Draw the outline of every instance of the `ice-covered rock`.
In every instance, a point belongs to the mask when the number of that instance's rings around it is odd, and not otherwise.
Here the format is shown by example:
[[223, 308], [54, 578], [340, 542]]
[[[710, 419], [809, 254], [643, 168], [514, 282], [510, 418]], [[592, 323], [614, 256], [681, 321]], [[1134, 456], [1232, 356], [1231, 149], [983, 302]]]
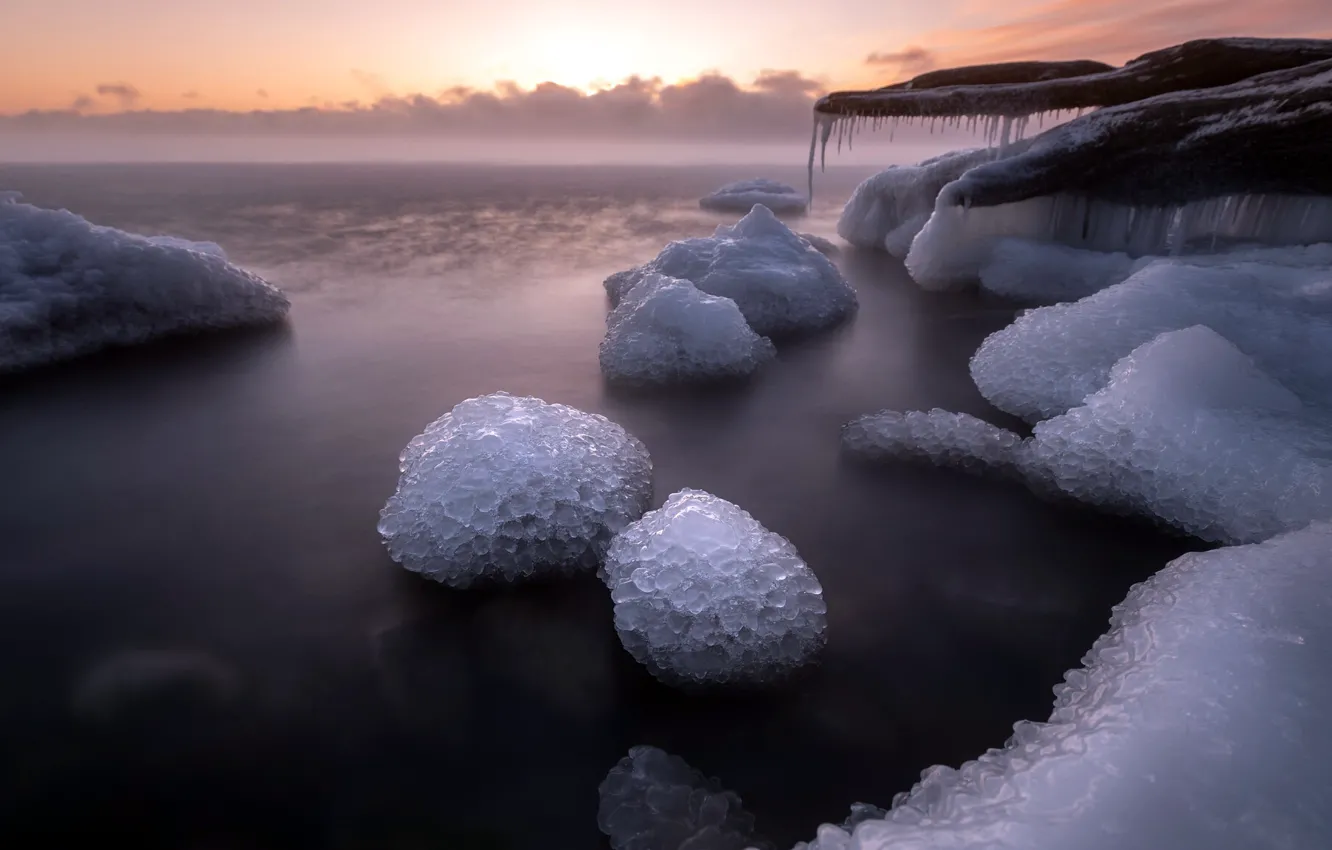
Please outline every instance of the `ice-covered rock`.
[[604, 417], [536, 399], [497, 393], [463, 401], [412, 439], [401, 455], [399, 485], [382, 510], [378, 527], [392, 558], [407, 569], [452, 586], [465, 587], [481, 579], [516, 580], [542, 572], [562, 572], [598, 568], [612, 537], [645, 512], [652, 497], [652, 466], [647, 450], [635, 437]]
[[636, 385], [653, 385], [745, 377], [773, 357], [775, 350], [771, 342], [753, 332], [733, 300], [704, 294], [688, 281], [653, 274], [642, 279], [607, 317], [608, 329], [599, 351], [601, 370], [609, 380]]
[[1075, 301], [1122, 282], [1158, 258], [1153, 257], [1133, 258], [1122, 252], [1098, 252], [1027, 239], [1005, 238], [997, 241], [989, 258], [979, 271], [981, 288], [993, 294], [1028, 302], [1044, 304]]
[[1010, 471], [1015, 461], [1014, 453], [1022, 439], [1012, 432], [992, 425], [970, 415], [935, 409], [928, 412], [915, 411], [903, 412], [887, 410], [857, 418], [843, 426], [841, 438], [843, 449], [853, 455], [872, 460], [912, 460], [952, 467], [975, 473]]
[[741, 850], [769, 845], [754, 839], [754, 817], [743, 809], [741, 799], [733, 792], [724, 789], [718, 780], [706, 777], [683, 760], [652, 746], [636, 746], [612, 768], [599, 787], [598, 826], [608, 836], [612, 850]]
[[814, 234], [801, 232], [798, 235], [803, 239], [810, 244], [813, 248], [826, 256], [831, 257], [838, 255], [841, 252], [839, 246], [830, 240], [821, 236]]
[[[1262, 369], [1310, 402], [1325, 404], [1332, 399], [1332, 246], [1320, 245], [1303, 248], [1242, 252], [1219, 257], [1153, 261], [1122, 282], [1076, 302], [1027, 311], [1015, 323], [987, 338], [971, 360], [971, 374], [982, 394], [996, 407], [1030, 421], [1049, 418], [1080, 404], [1086, 396], [1104, 387], [1115, 363], [1135, 348], [1165, 332], [1204, 323], [1256, 360]], [[1033, 249], [1033, 259], [1049, 255], [1048, 249]]]
[[767, 529], [740, 507], [705, 492], [686, 489], [671, 495], [661, 509], [649, 512], [614, 538], [606, 558], [604, 576], [613, 598], [616, 629], [626, 649], [658, 678], [671, 683], [690, 684], [765, 681], [808, 663], [825, 643], [826, 607], [818, 580], [787, 539]]
[[71, 212], [44, 209], [18, 202], [15, 195], [0, 203], [0, 372], [13, 371], [82, 355], [109, 347], [136, 344], [166, 335], [277, 322], [286, 315], [290, 303], [279, 290], [256, 276], [228, 263], [218, 246], [165, 237], [145, 237], [94, 225]]
[[825, 825], [808, 850], [1000, 850], [1111, 850], [1173, 848], [1240, 850], [1324, 847], [1332, 834], [1332, 785], [1321, 779], [1332, 750], [1324, 719], [1332, 706], [1332, 680], [1320, 672], [1332, 646], [1332, 525], [1320, 523], [1258, 544], [1185, 555], [1133, 590], [1113, 612], [1111, 627], [1057, 689], [1053, 713], [1046, 723], [1021, 722], [1005, 747], [991, 751], [957, 769], [932, 767], [910, 792], [899, 795], [886, 819], [862, 822], [850, 833]]
[[827, 328], [848, 318], [858, 307], [856, 294], [834, 264], [774, 216], [767, 208], [759, 205], [733, 226], [719, 226], [712, 237], [692, 238], [670, 243], [655, 259], [644, 265], [609, 276], [604, 285], [614, 306], [640, 281], [655, 274], [687, 280], [707, 294], [733, 299], [753, 330], [763, 336], [780, 336], [807, 333]]
[[703, 209], [715, 211], [748, 213], [756, 204], [761, 204], [775, 213], [801, 213], [807, 209], [807, 199], [792, 186], [765, 178], [758, 178], [726, 184], [698, 202]]

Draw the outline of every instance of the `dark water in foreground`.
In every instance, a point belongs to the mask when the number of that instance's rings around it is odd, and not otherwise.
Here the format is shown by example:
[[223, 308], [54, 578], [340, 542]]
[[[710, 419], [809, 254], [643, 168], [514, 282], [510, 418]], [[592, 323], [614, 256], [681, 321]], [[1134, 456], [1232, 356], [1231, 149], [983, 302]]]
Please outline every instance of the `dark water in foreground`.
[[[1187, 544], [1124, 523], [1039, 502], [1017, 487], [928, 469], [855, 467], [838, 459], [838, 428], [847, 418], [886, 407], [957, 409], [996, 419], [970, 383], [965, 363], [982, 338], [1012, 319], [1011, 308], [973, 296], [924, 295], [885, 257], [846, 253], [839, 262], [860, 291], [862, 311], [842, 330], [789, 348], [744, 390], [635, 396], [607, 392], [597, 369], [605, 274], [650, 257], [670, 238], [708, 233], [722, 219], [696, 210], [695, 197], [748, 169], [466, 169], [459, 167], [177, 167], [0, 168], [0, 186], [122, 228], [212, 239], [293, 293], [289, 328], [152, 346], [88, 359], [0, 383], [0, 727], [4, 732], [0, 841], [8, 848], [127, 838], [140, 847], [603, 848], [595, 820], [598, 783], [633, 744], [656, 744], [739, 792], [764, 834], [787, 847], [861, 800], [885, 805], [931, 763], [957, 764], [1006, 739], [1014, 720], [1048, 716], [1052, 688], [1104, 628], [1112, 604]], [[497, 591], [451, 592], [401, 572], [386, 556], [375, 533], [376, 514], [396, 482], [396, 455], [413, 434], [462, 398], [502, 389], [603, 413], [641, 437], [654, 455], [657, 504], [679, 487], [701, 487], [736, 502], [794, 542], [826, 588], [830, 642], [820, 669], [775, 693], [683, 696], [654, 683], [617, 645], [606, 590], [593, 578]], [[180, 651], [214, 683], [212, 700], [171, 693], [98, 711], [75, 699], [93, 668], [121, 652]], [[864, 173], [831, 172], [819, 182], [824, 202], [799, 228], [832, 237], [837, 206]], [[801, 172], [760, 171], [799, 184]]]

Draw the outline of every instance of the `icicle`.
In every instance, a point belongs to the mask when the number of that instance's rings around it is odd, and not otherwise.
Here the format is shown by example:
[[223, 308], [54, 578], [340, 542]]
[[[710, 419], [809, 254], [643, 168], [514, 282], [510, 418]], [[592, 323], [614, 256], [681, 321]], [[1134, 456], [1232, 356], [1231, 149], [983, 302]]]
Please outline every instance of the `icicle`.
[[822, 121], [822, 117], [819, 113], [815, 112], [813, 118], [813, 123], [807, 170], [807, 202], [812, 202], [814, 163], [819, 131]]
[[835, 124], [839, 123], [840, 116], [827, 116], [824, 121], [821, 135], [820, 166], [820, 171], [826, 171], [826, 153], [827, 145]]

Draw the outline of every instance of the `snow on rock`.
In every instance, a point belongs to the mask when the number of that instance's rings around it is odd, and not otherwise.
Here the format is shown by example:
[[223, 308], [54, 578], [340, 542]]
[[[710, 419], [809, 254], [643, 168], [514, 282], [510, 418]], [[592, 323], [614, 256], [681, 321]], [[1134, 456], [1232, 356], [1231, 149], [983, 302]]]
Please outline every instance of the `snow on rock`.
[[1015, 460], [1014, 453], [1022, 441], [1018, 435], [966, 414], [935, 409], [928, 412], [914, 411], [904, 413], [890, 410], [864, 416], [847, 423], [842, 430], [842, 447], [850, 454], [871, 460], [917, 460], [978, 473], [990, 471], [1009, 472]]
[[1059, 687], [1048, 723], [1018, 722], [1008, 744], [958, 768], [932, 767], [911, 791], [898, 796], [886, 819], [861, 822], [852, 833], [827, 825], [804, 850], [1000, 850], [1110, 850], [1174, 848], [1241, 850], [1324, 847], [1332, 830], [1332, 785], [1322, 778], [1332, 750], [1325, 719], [1332, 706], [1332, 679], [1321, 674], [1332, 646], [1332, 524], [1318, 523], [1262, 543], [1185, 555], [1133, 589], [1113, 613], [1110, 627]]
[[776, 213], [803, 213], [807, 207], [807, 199], [792, 186], [764, 178], [759, 178], [726, 184], [698, 202], [703, 209], [716, 211], [748, 213], [757, 203]]
[[683, 760], [652, 746], [636, 746], [612, 768], [599, 787], [598, 827], [608, 836], [612, 850], [742, 850], [768, 846], [753, 839], [754, 817], [743, 809], [741, 799], [733, 792], [724, 789], [718, 780], [706, 777]]
[[286, 315], [290, 303], [279, 290], [256, 276], [228, 263], [222, 250], [212, 243], [195, 243], [168, 237], [145, 237], [93, 225], [71, 212], [44, 209], [19, 202], [12, 192], [0, 204], [0, 372], [14, 371], [78, 356], [109, 347], [137, 344], [167, 335], [276, 322]]
[[635, 286], [650, 275], [658, 274], [690, 281], [703, 293], [733, 299], [752, 329], [761, 336], [787, 336], [823, 330], [846, 319], [858, 308], [856, 294], [833, 263], [779, 220], [767, 208], [759, 205], [733, 226], [719, 226], [712, 237], [692, 238], [670, 243], [655, 259], [644, 265], [609, 276], [604, 285], [614, 306]]
[[652, 274], [642, 279], [607, 317], [608, 330], [600, 348], [600, 369], [609, 380], [636, 385], [654, 385], [745, 377], [773, 357], [775, 350], [771, 342], [753, 332], [733, 300], [704, 294], [688, 281]]
[[706, 492], [686, 489], [671, 495], [661, 509], [650, 512], [616, 536], [607, 555], [603, 575], [612, 595], [616, 629], [627, 651], [661, 680], [677, 684], [759, 682], [782, 675], [809, 662], [824, 644], [826, 606], [818, 580], [787, 539], [767, 529], [741, 508]]
[[466, 587], [481, 579], [517, 580], [545, 572], [598, 568], [612, 537], [642, 515], [650, 503], [652, 464], [644, 445], [618, 425], [601, 416], [533, 398], [497, 393], [463, 401], [412, 439], [401, 454], [399, 485], [382, 510], [378, 527], [392, 558], [405, 568], [454, 587]]
[[[971, 375], [983, 395], [998, 408], [1033, 422], [1065, 412], [1105, 385], [1116, 361], [1163, 332], [1204, 323], [1254, 358], [1264, 370], [1309, 401], [1332, 399], [1332, 245], [1317, 245], [1306, 248], [1251, 251], [1224, 256], [1152, 261], [1125, 281], [1076, 302], [1027, 311], [1011, 325], [986, 339], [971, 360]], [[1052, 250], [1034, 248], [1024, 261], [1033, 270], [1043, 262], [1058, 274], [1065, 266], [1059, 258], [1064, 249]], [[1053, 292], [1057, 284], [1041, 282], [1028, 277], [1027, 291]]]

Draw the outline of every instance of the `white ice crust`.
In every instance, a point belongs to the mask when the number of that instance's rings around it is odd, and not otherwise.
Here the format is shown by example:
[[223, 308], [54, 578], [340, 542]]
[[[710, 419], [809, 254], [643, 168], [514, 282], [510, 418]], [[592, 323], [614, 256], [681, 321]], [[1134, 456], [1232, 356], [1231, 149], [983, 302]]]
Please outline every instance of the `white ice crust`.
[[757, 204], [761, 204], [775, 213], [800, 213], [805, 211], [808, 203], [807, 198], [790, 185], [764, 178], [758, 178], [726, 184], [699, 201], [700, 207], [714, 211], [747, 213]]
[[649, 512], [614, 538], [606, 557], [604, 576], [615, 606], [615, 627], [627, 651], [663, 681], [675, 684], [761, 682], [785, 674], [811, 661], [825, 641], [826, 607], [818, 580], [787, 539], [769, 530], [738, 506], [703, 491], [685, 489], [671, 495], [661, 509]]
[[608, 331], [600, 347], [599, 357], [602, 373], [612, 381], [635, 385], [655, 385], [736, 378], [750, 375], [776, 354], [772, 342], [754, 333], [732, 299], [704, 294], [688, 281], [653, 274], [645, 277], [625, 296], [607, 318]]
[[612, 537], [641, 516], [650, 503], [652, 466], [647, 450], [637, 439], [607, 418], [538, 399], [498, 393], [466, 400], [435, 421], [409, 443], [401, 455], [399, 485], [382, 510], [378, 527], [392, 558], [407, 569], [454, 587], [466, 587], [481, 579], [517, 580], [542, 573], [598, 568]]
[[657, 274], [691, 281], [701, 292], [734, 300], [752, 329], [761, 336], [804, 334], [824, 329], [847, 319], [858, 308], [855, 292], [831, 261], [760, 205], [733, 226], [719, 226], [712, 237], [692, 238], [670, 243], [652, 262], [607, 277], [604, 285], [614, 306], [644, 278]]

